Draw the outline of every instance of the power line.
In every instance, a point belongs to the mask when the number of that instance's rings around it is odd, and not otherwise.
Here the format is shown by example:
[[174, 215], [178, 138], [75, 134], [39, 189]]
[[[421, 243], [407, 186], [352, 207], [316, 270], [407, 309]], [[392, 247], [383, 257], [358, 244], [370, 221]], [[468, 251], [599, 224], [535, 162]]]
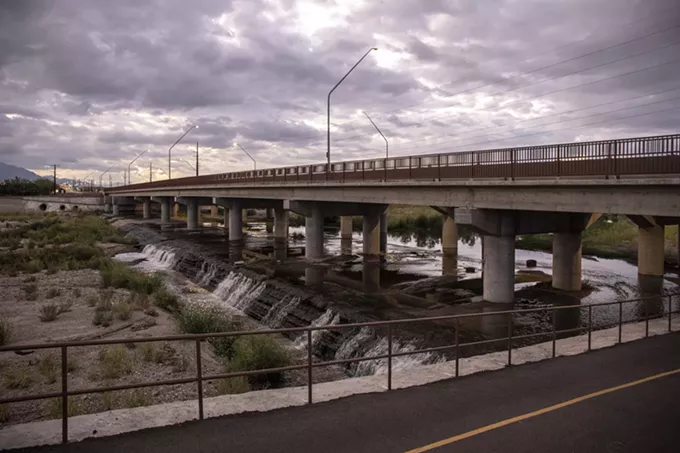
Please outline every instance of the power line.
[[[559, 112], [549, 114], [517, 121], [511, 124], [507, 124], [502, 126], [488, 126], [480, 128], [463, 131], [459, 131], [439, 137], [447, 137], [455, 135], [466, 134], [473, 132], [478, 132], [484, 130], [511, 127], [521, 123], [538, 120], [560, 115], [564, 115], [613, 104], [632, 101], [638, 99], [661, 94], [673, 91], [678, 91], [680, 87], [676, 87], [651, 93], [648, 93], [630, 98], [628, 98], [596, 104], [586, 107]], [[430, 144], [433, 146], [467, 140], [475, 137], [469, 137], [465, 138], [448, 141], [446, 141]], [[419, 149], [424, 146], [404, 147], [397, 146], [397, 149], [402, 150]], [[421, 140], [415, 140], [404, 143], [412, 143]], [[546, 125], [544, 123], [538, 126]]]
[[[601, 82], [638, 73], [676, 63], [680, 62], [680, 59], [660, 63], [651, 66], [621, 74], [576, 85], [547, 92], [533, 97], [521, 98], [503, 105], [504, 108], [517, 103], [541, 98], [548, 95], [566, 91], [576, 88], [592, 85]], [[437, 119], [441, 120], [442, 119], [456, 116], [456, 114], [449, 114], [445, 116], [430, 118], [426, 121], [410, 124], [400, 128], [410, 127], [427, 123]], [[496, 106], [484, 109], [476, 110], [475, 113], [487, 111], [498, 107]], [[345, 138], [341, 138], [335, 141], [348, 140], [352, 138], [361, 138], [362, 135]], [[427, 140], [428, 139], [416, 139], [401, 143], [409, 143]]]

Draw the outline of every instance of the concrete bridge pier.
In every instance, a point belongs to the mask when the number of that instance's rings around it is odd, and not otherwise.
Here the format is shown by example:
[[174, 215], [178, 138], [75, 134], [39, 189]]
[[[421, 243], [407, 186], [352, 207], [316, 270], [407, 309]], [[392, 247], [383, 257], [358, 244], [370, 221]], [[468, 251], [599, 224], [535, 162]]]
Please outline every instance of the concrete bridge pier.
[[233, 201], [229, 209], [229, 242], [239, 242], [243, 241], [243, 209], [241, 203], [238, 201]]
[[146, 198], [143, 202], [143, 218], [146, 219], [150, 219], [151, 217], [151, 202], [150, 198]]
[[566, 291], [580, 291], [582, 287], [582, 277], [581, 273], [582, 259], [582, 232], [565, 232], [553, 234], [553, 242], [552, 287], [558, 289]]
[[305, 217], [305, 244], [306, 248], [305, 253], [305, 257], [309, 259], [319, 259], [323, 257], [323, 222], [324, 218], [319, 205], [314, 203], [310, 208], [308, 213]]
[[113, 201], [112, 212], [113, 216], [120, 216], [120, 207], [117, 203], [116, 201], [116, 197], [114, 197]]
[[198, 229], [199, 225], [198, 220], [199, 222], [199, 206], [197, 200], [190, 199], [186, 202], [187, 216], [187, 228], [191, 230]]
[[274, 231], [275, 241], [274, 239], [275, 257], [276, 260], [284, 260], [287, 256], [287, 252], [289, 229], [289, 211], [281, 208], [274, 211]]
[[381, 261], [384, 261], [387, 250], [387, 234], [388, 236], [387, 227], [387, 210], [381, 214], [380, 219], [380, 251]]
[[104, 196], [104, 212], [107, 213], [112, 213], [112, 198], [114, 197], [106, 195], [108, 196]]
[[377, 212], [363, 214], [363, 251], [364, 261], [375, 261], [379, 260], [380, 254], [380, 219], [383, 213]]
[[514, 301], [515, 257], [515, 234], [500, 235], [502, 236], [487, 235], [483, 236], [484, 246], [483, 273], [483, 299], [488, 302], [505, 303], [510, 303]]
[[274, 229], [274, 224], [275, 218], [274, 209], [268, 208], [266, 209], [265, 210], [265, 218], [266, 232], [269, 233], [273, 233]]
[[638, 274], [648, 276], [664, 276], [664, 226], [660, 225], [653, 225], [648, 227], [639, 227], [638, 234]]
[[457, 275], [457, 241], [457, 227], [452, 208], [450, 213], [445, 215], [442, 227], [442, 271], [443, 275]]
[[161, 211], [161, 226], [168, 226], [171, 221], [171, 213], [173, 201], [172, 197], [152, 197], [152, 200], [160, 203]]
[[341, 243], [341, 255], [352, 255], [352, 216], [341, 216], [340, 221], [341, 229], [340, 227]]

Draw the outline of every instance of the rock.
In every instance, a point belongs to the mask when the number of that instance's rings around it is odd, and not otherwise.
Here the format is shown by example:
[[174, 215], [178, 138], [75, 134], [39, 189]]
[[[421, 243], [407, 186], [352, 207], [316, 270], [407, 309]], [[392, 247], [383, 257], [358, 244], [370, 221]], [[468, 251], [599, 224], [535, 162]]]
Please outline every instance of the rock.
[[131, 331], [136, 331], [145, 330], [155, 325], [156, 325], [156, 320], [152, 317], [145, 317], [145, 318], [136, 323], [131, 327]]
[[476, 272], [476, 268], [471, 266], [469, 266], [464, 268], [466, 273], [472, 273]]
[[526, 267], [529, 268], [533, 268], [537, 266], [537, 261], [534, 259], [530, 259], [526, 260]]

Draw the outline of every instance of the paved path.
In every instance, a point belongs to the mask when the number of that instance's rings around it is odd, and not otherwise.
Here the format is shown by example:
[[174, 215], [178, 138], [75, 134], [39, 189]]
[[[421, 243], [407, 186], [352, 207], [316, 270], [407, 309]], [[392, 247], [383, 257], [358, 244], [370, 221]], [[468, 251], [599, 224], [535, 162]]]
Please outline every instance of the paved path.
[[676, 427], [680, 416], [680, 332], [639, 341], [581, 355], [540, 362], [387, 393], [362, 395], [310, 406], [231, 416], [85, 441], [68, 445], [19, 450], [35, 452], [138, 452], [161, 453], [224, 452], [396, 452], [409, 450], [446, 452], [606, 452], [680, 452], [680, 436]]

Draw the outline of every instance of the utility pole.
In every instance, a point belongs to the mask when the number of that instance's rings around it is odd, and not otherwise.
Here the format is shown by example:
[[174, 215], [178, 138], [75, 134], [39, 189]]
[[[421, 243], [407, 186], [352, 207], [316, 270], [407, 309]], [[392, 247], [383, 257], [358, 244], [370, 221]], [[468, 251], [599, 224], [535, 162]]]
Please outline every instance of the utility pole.
[[49, 164], [48, 166], [54, 167], [53, 168], [53, 193], [56, 193], [57, 191], [56, 171], [56, 170], [59, 165], [55, 164]]
[[199, 143], [197, 140], [196, 145], [196, 176], [199, 176]]
[[149, 182], [152, 182], [152, 161], [150, 161], [149, 166]]

